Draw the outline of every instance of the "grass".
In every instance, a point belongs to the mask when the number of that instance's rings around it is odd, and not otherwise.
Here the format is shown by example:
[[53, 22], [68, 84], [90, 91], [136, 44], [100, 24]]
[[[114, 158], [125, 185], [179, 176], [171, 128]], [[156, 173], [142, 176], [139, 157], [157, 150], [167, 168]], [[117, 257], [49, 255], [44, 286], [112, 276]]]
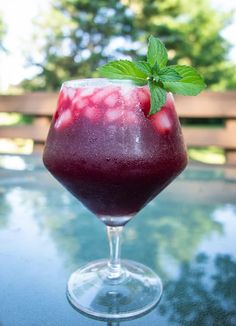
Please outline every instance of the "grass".
[[30, 139], [24, 139], [18, 138], [13, 140], [11, 139], [6, 139], [2, 138], [4, 139], [0, 139], [0, 154], [2, 153], [13, 154], [31, 154], [33, 151], [33, 141]]
[[0, 113], [0, 126], [7, 126], [14, 125], [20, 123], [21, 119], [21, 114], [17, 113]]
[[[33, 141], [30, 139], [20, 139], [22, 138], [10, 139], [0, 138], [0, 155], [1, 153], [14, 154], [31, 154], [33, 150]], [[0, 116], [0, 129], [2, 125], [3, 126], [9, 126], [26, 124], [31, 122], [33, 118], [22, 115], [22, 114], [17, 113], [2, 113], [1, 111]]]
[[2, 113], [1, 111], [0, 116], [0, 126], [20, 125], [25, 124], [32, 123], [33, 119], [32, 117], [28, 116], [18, 113]]
[[220, 148], [212, 146], [211, 147], [201, 148], [189, 148], [188, 151], [190, 159], [201, 162], [211, 164], [224, 164], [225, 162], [225, 157], [224, 150]]

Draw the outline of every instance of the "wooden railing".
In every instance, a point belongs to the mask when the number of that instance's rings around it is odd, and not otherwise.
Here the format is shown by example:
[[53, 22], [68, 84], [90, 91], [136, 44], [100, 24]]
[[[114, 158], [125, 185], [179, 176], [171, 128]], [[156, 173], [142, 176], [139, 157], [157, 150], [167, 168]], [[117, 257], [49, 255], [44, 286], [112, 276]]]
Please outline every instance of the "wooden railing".
[[[184, 126], [183, 131], [187, 145], [197, 147], [216, 146], [224, 149], [226, 154], [226, 162], [236, 164], [236, 92], [226, 92], [222, 93], [210, 92], [204, 92], [196, 97], [192, 97], [176, 96], [176, 106], [180, 118], [189, 119], [193, 120], [197, 118], [207, 119], [214, 118], [220, 118], [223, 122], [223, 126], [214, 128], [202, 127]], [[0, 96], [0, 112], [16, 112], [33, 117], [33, 123], [26, 125], [0, 126], [0, 138], [29, 138], [34, 140], [35, 150], [41, 150], [47, 134], [51, 118], [56, 106], [57, 97], [57, 93], [30, 93], [30, 94], [7, 96]]]

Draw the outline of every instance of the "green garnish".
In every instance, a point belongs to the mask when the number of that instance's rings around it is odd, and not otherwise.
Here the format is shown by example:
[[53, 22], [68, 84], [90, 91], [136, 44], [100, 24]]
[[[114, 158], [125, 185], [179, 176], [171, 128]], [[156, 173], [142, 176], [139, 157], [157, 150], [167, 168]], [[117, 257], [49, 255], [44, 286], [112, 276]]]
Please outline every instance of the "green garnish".
[[151, 98], [151, 105], [149, 115], [154, 114], [161, 109], [161, 107], [165, 104], [167, 92], [171, 92], [175, 94], [195, 96], [200, 93], [206, 86], [202, 77], [193, 67], [184, 65], [171, 65], [167, 66], [168, 58], [168, 53], [162, 41], [150, 35], [148, 46], [147, 57], [147, 61], [136, 61], [122, 60], [112, 61], [102, 66], [97, 69], [102, 76], [111, 79], [125, 79], [132, 80], [137, 85], [143, 86], [148, 84]]

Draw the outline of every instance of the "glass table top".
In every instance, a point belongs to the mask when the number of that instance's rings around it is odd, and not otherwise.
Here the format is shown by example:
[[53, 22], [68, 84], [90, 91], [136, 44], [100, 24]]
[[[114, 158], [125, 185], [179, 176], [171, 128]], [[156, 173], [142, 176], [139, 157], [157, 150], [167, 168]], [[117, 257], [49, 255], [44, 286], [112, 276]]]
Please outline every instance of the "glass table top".
[[136, 319], [118, 322], [95, 320], [81, 314], [72, 308], [65, 295], [67, 281], [71, 273], [80, 266], [92, 260], [108, 257], [108, 244], [104, 225], [85, 208], [55, 180], [49, 174], [42, 165], [41, 158], [37, 156], [0, 156], [0, 326], [34, 326], [121, 325], [125, 326], [154, 325], [182, 325], [211, 326], [236, 325], [236, 171], [232, 168], [189, 165], [183, 174], [178, 178], [154, 200], [150, 203], [125, 227], [122, 248], [122, 258], [135, 260], [152, 268], [160, 275], [164, 284], [163, 296], [157, 307], [146, 315]]

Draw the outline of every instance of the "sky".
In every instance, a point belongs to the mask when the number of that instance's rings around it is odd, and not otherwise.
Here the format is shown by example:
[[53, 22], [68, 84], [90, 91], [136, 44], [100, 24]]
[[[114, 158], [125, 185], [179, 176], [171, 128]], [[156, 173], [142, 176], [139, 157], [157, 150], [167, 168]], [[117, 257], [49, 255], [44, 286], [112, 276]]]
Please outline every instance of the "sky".
[[8, 50], [7, 54], [0, 54], [0, 90], [4, 91], [7, 90], [8, 86], [12, 84], [18, 84], [22, 79], [33, 76], [35, 72], [35, 68], [26, 68], [24, 55], [22, 49], [24, 43], [28, 48], [32, 29], [32, 19], [37, 16], [40, 11], [46, 11], [49, 6], [49, 0], [0, 0], [0, 12], [1, 12], [8, 31], [4, 41], [4, 45]]
[[[27, 47], [29, 47], [30, 34], [32, 30], [32, 19], [38, 15], [39, 11], [46, 11], [49, 6], [50, 0], [0, 0], [0, 11], [3, 15], [8, 31], [7, 36], [6, 34], [4, 45], [9, 50], [8, 54], [0, 54], [0, 90], [5, 92], [10, 84], [17, 84], [23, 79], [32, 77], [36, 72], [35, 68], [27, 68], [23, 52], [22, 53], [23, 44]], [[236, 16], [234, 21], [223, 33], [224, 37], [228, 39], [233, 44], [233, 48], [230, 54], [231, 59], [236, 62]], [[211, 0], [214, 7], [220, 10], [236, 9], [236, 0]]]

